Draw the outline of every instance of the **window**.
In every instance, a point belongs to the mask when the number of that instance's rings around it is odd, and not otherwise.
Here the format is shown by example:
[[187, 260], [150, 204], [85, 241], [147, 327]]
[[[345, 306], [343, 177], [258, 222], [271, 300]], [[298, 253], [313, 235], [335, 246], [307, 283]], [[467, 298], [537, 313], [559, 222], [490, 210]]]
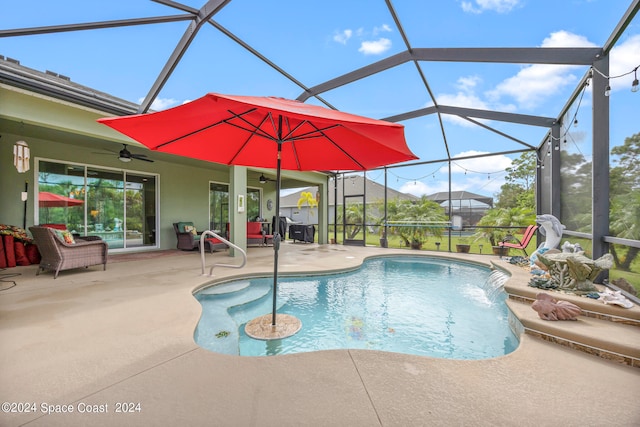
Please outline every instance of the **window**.
[[126, 248], [145, 246], [156, 246], [156, 177], [126, 171], [105, 169], [88, 166], [59, 163], [48, 161], [39, 161], [38, 172], [38, 202], [36, 210], [38, 223], [56, 223], [65, 224], [70, 231], [82, 235], [96, 235], [106, 241], [111, 249]]

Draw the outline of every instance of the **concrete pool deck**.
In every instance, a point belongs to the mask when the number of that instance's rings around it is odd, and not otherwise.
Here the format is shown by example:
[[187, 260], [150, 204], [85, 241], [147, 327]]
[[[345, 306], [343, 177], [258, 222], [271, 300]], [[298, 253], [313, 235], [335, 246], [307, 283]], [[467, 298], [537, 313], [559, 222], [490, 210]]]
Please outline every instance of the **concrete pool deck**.
[[[35, 276], [36, 266], [10, 268], [0, 274], [21, 273], [1, 283], [0, 290], [9, 287], [14, 279], [18, 285], [0, 292], [0, 392], [3, 402], [13, 402], [22, 413], [0, 412], [0, 426], [161, 426], [168, 425], [195, 426], [408, 426], [495, 425], [631, 426], [640, 424], [640, 370], [525, 335], [517, 351], [502, 357], [477, 361], [458, 361], [363, 350], [339, 350], [260, 358], [220, 355], [200, 348], [192, 338], [201, 307], [192, 296], [193, 290], [212, 280], [201, 275], [199, 254], [177, 252], [171, 255], [119, 262], [116, 255], [103, 272], [100, 266], [63, 272], [54, 281], [52, 272]], [[280, 253], [280, 273], [356, 268], [366, 256], [389, 254], [415, 255], [408, 250], [284, 243]], [[215, 280], [251, 273], [268, 275], [272, 268], [272, 248], [250, 248], [248, 265], [242, 270], [215, 268]], [[512, 272], [512, 280], [528, 281], [528, 273], [494, 256], [435, 252], [428, 255], [457, 257], [487, 264], [492, 260]], [[223, 253], [207, 254], [207, 261], [235, 262]], [[71, 413], [45, 413], [50, 410]]]

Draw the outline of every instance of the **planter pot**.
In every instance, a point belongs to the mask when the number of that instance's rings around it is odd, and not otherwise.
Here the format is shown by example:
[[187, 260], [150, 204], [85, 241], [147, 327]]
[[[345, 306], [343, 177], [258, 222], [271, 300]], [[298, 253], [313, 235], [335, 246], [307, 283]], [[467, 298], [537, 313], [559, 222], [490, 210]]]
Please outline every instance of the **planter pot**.
[[384, 248], [388, 248], [388, 242], [386, 238], [381, 238], [379, 239], [380, 243], [380, 247]]
[[459, 253], [469, 253], [470, 251], [470, 245], [468, 244], [456, 244], [456, 251]]
[[422, 245], [422, 243], [420, 242], [411, 242], [410, 245], [411, 249], [421, 249]]
[[507, 256], [509, 252], [509, 248], [505, 247], [498, 246], [494, 246], [492, 247], [493, 253], [494, 255], [505, 256]]

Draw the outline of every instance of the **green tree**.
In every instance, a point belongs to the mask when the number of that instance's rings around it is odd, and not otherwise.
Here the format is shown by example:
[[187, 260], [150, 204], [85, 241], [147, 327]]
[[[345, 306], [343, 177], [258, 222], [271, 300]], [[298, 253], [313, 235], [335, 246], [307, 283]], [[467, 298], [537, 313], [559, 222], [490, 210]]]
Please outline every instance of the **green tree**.
[[404, 242], [407, 247], [413, 243], [418, 245], [424, 243], [427, 239], [429, 235], [442, 236], [442, 223], [448, 220], [444, 209], [437, 203], [422, 196], [419, 201], [403, 200], [397, 200], [389, 201], [387, 209], [388, 215], [388, 222], [407, 225], [395, 225], [391, 227], [391, 232], [396, 233]]
[[514, 207], [510, 208], [500, 208], [490, 209], [476, 225], [483, 227], [478, 228], [474, 236], [475, 240], [485, 239], [489, 240], [492, 246], [496, 246], [498, 242], [503, 240], [511, 232], [507, 229], [498, 227], [514, 227], [531, 224], [535, 224], [535, 211], [527, 207]]
[[592, 163], [586, 160], [582, 154], [578, 153], [569, 154], [563, 152], [561, 160], [561, 204], [561, 221], [569, 230], [580, 231], [588, 233], [591, 232], [591, 211], [590, 207], [592, 202]]
[[474, 235], [475, 240], [486, 239], [494, 246], [506, 237], [508, 230], [500, 227], [509, 227], [529, 225], [535, 223], [535, 190], [536, 158], [534, 152], [525, 152], [512, 162], [512, 166], [506, 169], [507, 174], [505, 178], [506, 183], [501, 186], [501, 190], [496, 196], [497, 202], [495, 208], [489, 209], [477, 224], [479, 227]]
[[[612, 148], [611, 154], [616, 157], [612, 162], [618, 165], [610, 169], [610, 196], [611, 200], [610, 217], [610, 232], [617, 237], [634, 240], [640, 240], [640, 132], [625, 139], [623, 145]], [[626, 271], [630, 271], [632, 262], [638, 257], [640, 249], [633, 247], [629, 247], [625, 255], [618, 253], [612, 244], [611, 251], [617, 268]]]

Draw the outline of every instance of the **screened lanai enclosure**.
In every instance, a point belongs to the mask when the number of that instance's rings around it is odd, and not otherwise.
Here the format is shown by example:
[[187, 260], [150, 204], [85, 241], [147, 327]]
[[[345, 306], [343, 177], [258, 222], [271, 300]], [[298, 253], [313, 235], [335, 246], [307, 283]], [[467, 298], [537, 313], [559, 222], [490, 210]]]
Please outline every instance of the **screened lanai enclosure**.
[[[368, 171], [361, 176], [397, 193], [410, 194], [411, 204], [430, 197], [442, 207], [442, 215], [401, 219], [416, 225], [442, 226], [439, 250], [451, 250], [451, 232], [468, 226], [470, 239], [484, 214], [459, 224], [455, 222], [457, 193], [475, 194], [485, 213], [497, 209], [530, 209], [529, 214], [514, 215], [506, 227], [525, 228], [537, 214], [553, 214], [565, 227], [563, 239], [581, 242], [592, 259], [613, 252], [618, 275], [640, 284], [640, 141], [638, 68], [640, 64], [640, 1], [580, 2], [571, 5], [571, 13], [556, 12], [550, 2], [454, 2], [441, 8], [457, 8], [454, 20], [441, 18], [428, 2], [397, 0], [358, 2], [328, 1], [310, 2], [313, 14], [303, 12], [296, 1], [252, 2], [237, 0], [183, 1], [156, 0], [144, 6], [104, 4], [87, 8], [73, 1], [41, 5], [37, 13], [24, 5], [0, 16], [0, 56], [10, 62], [29, 52], [36, 63], [23, 65], [46, 69], [49, 76], [74, 81], [76, 72], [90, 70], [80, 83], [128, 101], [126, 105], [111, 104], [111, 115], [132, 114], [130, 104], [141, 114], [194, 99], [207, 92], [278, 96], [405, 125], [406, 141], [419, 160]], [[342, 211], [329, 214], [328, 226], [319, 231], [334, 239], [356, 218], [361, 227], [376, 238], [388, 235], [389, 206], [399, 199], [376, 193], [376, 200], [367, 200], [366, 192], [351, 193], [341, 189]], [[0, 83], [51, 94], [49, 82], [30, 80], [1, 68]], [[25, 123], [4, 106], [0, 126], [28, 136]], [[354, 171], [326, 171], [326, 198]], [[58, 98], [91, 108], [94, 97], [60, 91]], [[145, 245], [155, 239], [150, 226], [135, 244]], [[218, 226], [228, 220], [224, 210], [209, 220]], [[56, 8], [66, 19], [48, 19], [47, 8]], [[143, 225], [154, 214], [140, 211], [135, 219]], [[368, 20], [359, 17], [359, 8], [366, 8]]]

